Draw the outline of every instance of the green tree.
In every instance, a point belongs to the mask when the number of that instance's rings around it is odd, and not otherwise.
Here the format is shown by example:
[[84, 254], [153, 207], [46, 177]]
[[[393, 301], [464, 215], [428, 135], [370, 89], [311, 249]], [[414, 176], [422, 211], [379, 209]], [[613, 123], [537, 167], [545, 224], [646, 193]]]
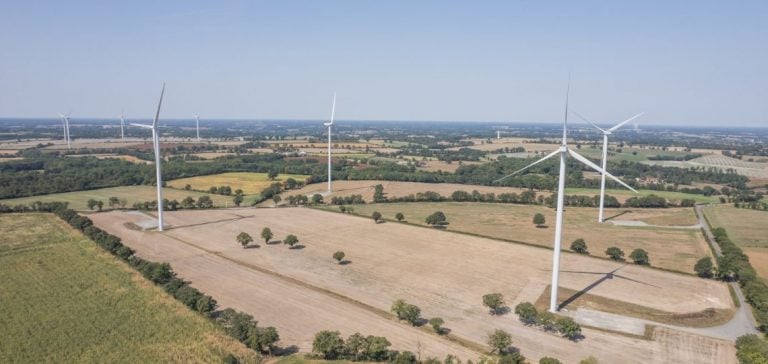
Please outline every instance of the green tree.
[[446, 220], [447, 220], [446, 215], [441, 211], [437, 211], [432, 214], [426, 217], [425, 222], [430, 225], [432, 226], [445, 224]]
[[87, 206], [89, 209], [90, 210], [94, 210], [97, 204], [97, 200], [91, 198], [87, 200]]
[[697, 275], [703, 278], [710, 278], [713, 276], [713, 272], [714, 266], [711, 257], [704, 257], [697, 261], [694, 267], [694, 271], [698, 274]]
[[192, 189], [192, 186], [190, 184], [186, 184], [184, 188], [184, 189], [188, 191]]
[[344, 342], [339, 332], [337, 331], [332, 331], [324, 330], [326, 331], [321, 331], [316, 334], [313, 341], [313, 352], [320, 355], [323, 359], [330, 360], [336, 359], [343, 353], [344, 347]]
[[498, 361], [498, 364], [526, 364], [526, 358], [518, 351], [512, 351], [508, 353], [501, 356]]
[[275, 170], [270, 170], [268, 173], [268, 177], [270, 180], [274, 180], [278, 175], [278, 172]]
[[562, 362], [555, 358], [549, 357], [543, 357], [539, 360], [539, 364], [562, 364]]
[[237, 235], [236, 239], [238, 243], [239, 243], [245, 248], [247, 247], [249, 243], [253, 242], [253, 238], [247, 233], [245, 232], [241, 232], [241, 233]]
[[502, 313], [505, 308], [506, 308], [504, 298], [501, 293], [491, 293], [483, 296], [482, 299], [483, 305], [489, 308], [492, 314], [498, 314]]
[[281, 195], [274, 195], [272, 198], [274, 205], [278, 205], [281, 201], [282, 200], [280, 196]]
[[344, 259], [345, 257], [345, 253], [342, 251], [338, 251], [333, 254], [333, 258], [340, 264]]
[[555, 315], [548, 311], [541, 311], [537, 316], [537, 323], [540, 327], [546, 331], [552, 331], [556, 329], [555, 325], [556, 319]]
[[323, 196], [320, 194], [314, 194], [312, 197], [312, 203], [316, 205], [318, 204], [322, 204], [323, 202]]
[[233, 200], [234, 204], [238, 207], [241, 205], [244, 200], [244, 199], [243, 195], [239, 194], [236, 194], [233, 198]]
[[98, 211], [102, 211], [103, 205], [104, 205], [103, 201], [99, 200], [96, 202], [96, 206], [98, 210]]
[[384, 193], [383, 192], [384, 188], [382, 184], [376, 184], [374, 188], [374, 192], [373, 201], [376, 203], [385, 201]]
[[391, 308], [391, 311], [396, 314], [399, 319], [404, 320], [410, 323], [415, 326], [419, 321], [421, 312], [419, 307], [406, 303], [404, 300], [400, 299], [394, 302]]
[[284, 240], [283, 239], [284, 244], [289, 245], [290, 249], [294, 249], [293, 248], [299, 241], [299, 240], [295, 235], [291, 234], [288, 234]]
[[613, 260], [619, 261], [623, 261], [624, 259], [624, 253], [620, 248], [616, 247], [609, 247], [608, 249], [607, 247], [605, 254]]
[[488, 335], [488, 344], [491, 349], [491, 353], [497, 353], [500, 355], [507, 353], [512, 343], [511, 336], [507, 332], [497, 329]]
[[275, 347], [275, 344], [280, 340], [277, 330], [273, 327], [266, 327], [264, 328], [253, 325], [249, 328], [248, 337], [245, 343], [250, 348], [259, 352], [268, 352], [270, 356]]
[[382, 216], [378, 211], [374, 211], [372, 214], [372, 219], [377, 223], [381, 220]]
[[636, 264], [641, 265], [650, 265], [650, 260], [648, 254], [645, 250], [641, 249], [637, 249], [633, 250], [630, 255], [630, 259]]
[[443, 330], [442, 325], [444, 324], [444, 320], [442, 318], [438, 317], [433, 317], [435, 318], [432, 318], [428, 321], [430, 325], [437, 334], [442, 334]]
[[210, 196], [202, 196], [197, 200], [196, 204], [198, 208], [212, 208], [213, 206], [213, 201]]
[[297, 185], [297, 183], [295, 179], [293, 178], [287, 178], [285, 182], [285, 188], [288, 189], [294, 189]]
[[558, 332], [569, 339], [574, 340], [578, 338], [581, 334], [581, 328], [579, 324], [575, 322], [572, 318], [568, 317], [562, 317], [557, 320], [555, 325]]
[[582, 254], [589, 254], [588, 251], [587, 245], [584, 239], [580, 238], [578, 238], [572, 242], [571, 247], [570, 247], [572, 251]]
[[522, 302], [515, 307], [515, 314], [517, 314], [521, 322], [527, 325], [531, 325], [536, 323], [538, 316], [537, 310], [533, 304], [529, 302]]
[[193, 208], [196, 206], [194, 198], [190, 197], [192, 196], [188, 196], [182, 200], [181, 203], [182, 208], [189, 209]]
[[546, 222], [544, 215], [540, 213], [536, 213], [533, 218], [533, 223], [538, 227], [542, 227]]
[[579, 361], [579, 364], [599, 364], [599, 362], [596, 357], [590, 356], [586, 358]]
[[395, 217], [399, 223], [403, 221], [405, 217], [403, 213], [399, 212], [397, 213], [396, 213]]
[[265, 244], [269, 244], [270, 240], [274, 237], [274, 235], [269, 227], [266, 227], [262, 229], [261, 234], [262, 239], [264, 239], [265, 243]]
[[217, 194], [218, 192], [218, 188], [214, 186], [211, 186], [209, 189], [209, 193], [213, 194]]
[[119, 199], [116, 197], [109, 197], [108, 201], [108, 205], [110, 208], [114, 208], [114, 207], [119, 205]]

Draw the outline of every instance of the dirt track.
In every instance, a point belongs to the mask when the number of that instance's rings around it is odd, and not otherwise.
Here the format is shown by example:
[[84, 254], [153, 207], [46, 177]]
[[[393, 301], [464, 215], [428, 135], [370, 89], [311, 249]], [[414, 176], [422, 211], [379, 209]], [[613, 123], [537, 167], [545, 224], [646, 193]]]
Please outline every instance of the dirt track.
[[[523, 325], [511, 314], [495, 317], [488, 314], [481, 304], [481, 295], [491, 292], [503, 292], [511, 308], [520, 301], [534, 301], [548, 284], [551, 254], [548, 250], [392, 223], [376, 224], [366, 219], [302, 208], [190, 211], [168, 213], [167, 222], [175, 227], [160, 235], [129, 230], [122, 224], [142, 218], [118, 213], [95, 214], [91, 216], [98, 225], [122, 237], [127, 244], [153, 259], [169, 261], [181, 276], [193, 281], [193, 285], [217, 298], [221, 304], [250, 312], [263, 323], [279, 328], [284, 345], [293, 343], [306, 351], [310, 346], [312, 334], [318, 330], [332, 328], [348, 334], [354, 331], [387, 336], [397, 348], [415, 350], [417, 334], [424, 355], [443, 356], [450, 352], [468, 358], [478, 355], [451, 343], [379, 316], [374, 310], [387, 311], [393, 300], [401, 298], [420, 306], [424, 317], [442, 317], [453, 334], [482, 346], [489, 331], [500, 327], [512, 334], [514, 343], [531, 360], [548, 354], [570, 363], [593, 354], [604, 362], [675, 362], [674, 358], [684, 357], [698, 363], [726, 363], [734, 361], [733, 346], [724, 342], [688, 334], [674, 333], [675, 341], [664, 337], [655, 342], [586, 329], [584, 341], [574, 343]], [[673, 312], [693, 312], [709, 307], [731, 308], [730, 298], [726, 287], [720, 283], [633, 266], [621, 268], [621, 275], [643, 283], [611, 278], [593, 289], [589, 293]], [[621, 267], [619, 263], [565, 254], [563, 260], [562, 286], [578, 290], [587, 287], [608, 272]], [[236, 245], [234, 237], [241, 231], [247, 231], [256, 238], [263, 226], [270, 226], [279, 239], [290, 233], [297, 234], [305, 248], [290, 250], [285, 246], [260, 243], [258, 248], [244, 249]], [[247, 266], [273, 271], [318, 288], [312, 289], [258, 271]], [[332, 262], [331, 255], [336, 249], [345, 251], [352, 264], [341, 266]], [[330, 290], [376, 309], [366, 309], [320, 291]], [[155, 241], [160, 257], [153, 257]]]

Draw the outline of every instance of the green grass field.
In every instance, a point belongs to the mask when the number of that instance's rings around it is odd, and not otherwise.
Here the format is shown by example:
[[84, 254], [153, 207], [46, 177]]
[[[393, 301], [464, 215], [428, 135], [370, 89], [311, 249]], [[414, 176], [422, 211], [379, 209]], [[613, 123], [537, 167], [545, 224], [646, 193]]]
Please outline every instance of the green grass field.
[[0, 320], [0, 363], [81, 362], [130, 363], [179, 362], [199, 362], [220, 363], [230, 352], [246, 362], [257, 362], [256, 354], [228, 336], [207, 319], [191, 311], [145, 279], [125, 264], [103, 251], [81, 234], [70, 228], [52, 214], [29, 214], [0, 214], [0, 228], [3, 238], [0, 242]]
[[[62, 193], [44, 195], [11, 199], [0, 200], [0, 203], [13, 206], [19, 204], [29, 204], [36, 201], [47, 202], [57, 201], [68, 202], [70, 208], [81, 211], [88, 211], [87, 202], [90, 199], [100, 200], [104, 202], [104, 209], [108, 208], [108, 201], [109, 197], [125, 198], [128, 202], [126, 207], [131, 207], [135, 202], [152, 201], [156, 200], [156, 188], [153, 186], [145, 186], [126, 186]], [[163, 188], [164, 198], [171, 200], [175, 199], [179, 201], [183, 200], [185, 197], [190, 196], [197, 200], [200, 197], [206, 195], [211, 197], [216, 206], [225, 206], [225, 204], [232, 206], [232, 196], [226, 196], [174, 189], [172, 188]]]
[[[678, 192], [660, 191], [640, 189], [637, 194], [631, 191], [624, 189], [606, 189], [606, 194], [613, 196], [622, 201], [626, 199], [626, 198], [647, 196], [652, 194], [663, 197], [672, 202], [676, 203], [683, 199], [692, 199], [699, 203], [719, 203], [719, 200], [717, 196], [707, 196], [695, 194], [690, 194]], [[566, 195], [581, 195], [592, 196], [599, 195], [600, 191], [599, 189], [582, 188], [566, 188]]]
[[[648, 157], [653, 156], [661, 156], [682, 157], [689, 154], [694, 154], [688, 152], [666, 151], [623, 147], [621, 153], [614, 153], [607, 158], [611, 161], [619, 161], [624, 160], [638, 162], [648, 160]], [[602, 145], [598, 149], [594, 149], [587, 147], [583, 147], [577, 151], [586, 157], [600, 159], [602, 156]]]
[[[692, 208], [650, 209], [606, 209], [606, 217], [616, 220], [631, 220], [659, 226], [618, 226], [607, 223], [597, 224], [597, 208], [566, 207], [563, 249], [568, 249], [572, 241], [578, 238], [586, 239], [591, 255], [605, 257], [604, 251], [611, 246], [620, 247], [627, 257], [633, 249], [642, 248], [648, 252], [653, 266], [690, 273], [696, 260], [712, 255], [699, 229], [680, 229], [675, 226], [688, 226], [696, 224], [696, 219]], [[489, 203], [462, 203], [454, 202], [420, 203], [391, 203], [351, 205], [355, 214], [368, 217], [376, 210], [392, 222], [397, 212], [402, 212], [409, 223], [426, 226], [425, 217], [436, 211], [443, 211], [448, 220], [447, 231], [455, 231], [548, 247], [553, 245], [555, 210], [544, 206]], [[531, 221], [536, 212], [545, 215], [547, 228], [537, 228]], [[323, 206], [323, 208], [339, 212], [338, 206]]]
[[238, 172], [230, 172], [211, 175], [191, 177], [172, 180], [167, 182], [167, 186], [173, 187], [179, 189], [183, 189], [188, 183], [192, 189], [206, 191], [211, 187], [228, 186], [232, 188], [233, 192], [238, 189], [242, 189], [245, 195], [258, 195], [264, 188], [268, 187], [271, 183], [284, 181], [289, 178], [293, 178], [298, 182], [303, 182], [311, 176], [305, 175], [281, 174], [273, 181], [269, 179], [266, 173]]

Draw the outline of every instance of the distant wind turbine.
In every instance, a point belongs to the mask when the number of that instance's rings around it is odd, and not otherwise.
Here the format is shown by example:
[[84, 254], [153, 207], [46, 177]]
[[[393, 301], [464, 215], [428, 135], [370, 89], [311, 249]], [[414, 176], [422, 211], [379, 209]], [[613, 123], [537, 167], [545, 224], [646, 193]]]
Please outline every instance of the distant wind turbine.
[[122, 141], [125, 141], [124, 126], [124, 111], [125, 110], [121, 111], [120, 120], [121, 133], [121, 137]]
[[332, 193], [332, 179], [331, 175], [332, 171], [332, 163], [331, 154], [332, 150], [331, 139], [331, 129], [333, 124], [335, 112], [336, 97], [336, 93], [334, 92], [330, 122], [324, 123], [323, 125], [328, 127], [328, 187], [328, 193]]
[[605, 188], [605, 180], [607, 167], [607, 159], [608, 137], [611, 133], [627, 123], [643, 115], [642, 112], [608, 129], [603, 129], [599, 127], [579, 114], [575, 112], [573, 113], [582, 120], [590, 124], [603, 133], [602, 165], [603, 172], [601, 174], [601, 180], [600, 199], [598, 223], [604, 223], [604, 210]]
[[62, 114], [60, 114], [60, 116], [62, 120], [64, 133], [64, 137], [67, 144], [67, 148], [71, 150], [71, 142], [69, 128], [69, 118], [71, 114], [71, 112], [66, 115]]
[[196, 133], [198, 143], [200, 141], [199, 124], [199, 115], [195, 114], [196, 126]]
[[151, 129], [152, 133], [155, 157], [156, 173], [157, 195], [158, 226], [158, 231], [163, 231], [163, 205], [162, 184], [161, 161], [158, 125], [158, 120], [163, 98], [165, 86], [165, 83], [163, 83], [162, 89], [155, 116], [152, 125], [140, 124], [136, 124], [132, 123], [131, 125], [147, 129]]
[[566, 171], [566, 159], [569, 155], [582, 163], [599, 172], [604, 173], [609, 177], [633, 191], [636, 192], [633, 188], [614, 176], [608, 173], [585, 157], [568, 148], [567, 143], [568, 100], [570, 85], [570, 76], [569, 78], [565, 106], [562, 143], [559, 149], [513, 173], [495, 181], [497, 182], [506, 179], [559, 154], [560, 158], [559, 180], [558, 185], [556, 224], [554, 240], [553, 262], [549, 311], [554, 313], [558, 311], [559, 307], [557, 303], [559, 279], [561, 246], [563, 222], [564, 202]]

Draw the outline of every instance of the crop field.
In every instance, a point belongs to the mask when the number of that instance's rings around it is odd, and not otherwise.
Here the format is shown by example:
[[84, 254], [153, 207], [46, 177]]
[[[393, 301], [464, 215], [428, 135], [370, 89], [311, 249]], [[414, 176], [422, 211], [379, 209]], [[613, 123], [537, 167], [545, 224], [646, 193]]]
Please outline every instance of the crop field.
[[657, 164], [665, 166], [681, 167], [685, 168], [692, 167], [716, 167], [724, 170], [733, 169], [737, 173], [748, 177], [759, 178], [768, 178], [768, 164], [764, 163], [746, 161], [728, 157], [721, 155], [707, 155], [684, 162], [668, 161], [648, 161], [644, 163]]
[[[608, 158], [611, 161], [620, 161], [622, 160], [640, 162], [639, 161], [647, 161], [649, 157], [659, 156], [672, 157], [683, 157], [689, 154], [693, 154], [693, 152], [673, 151], [665, 151], [657, 149], [635, 148], [623, 147], [620, 153], [615, 151], [616, 145], [609, 145], [609, 155]], [[602, 158], [602, 145], [600, 145], [596, 148], [587, 147], [583, 146], [578, 152], [586, 157], [593, 158], [598, 160]], [[610, 149], [615, 149], [612, 152]]]
[[[619, 226], [608, 223], [602, 224], [597, 223], [597, 209], [569, 207], [565, 214], [565, 226], [563, 238], [563, 248], [568, 250], [573, 239], [582, 238], [587, 242], [591, 255], [604, 257], [607, 247], [616, 246], [623, 250], [627, 257], [633, 249], [642, 248], [648, 252], [653, 266], [691, 273], [696, 260], [711, 255], [699, 228], [683, 229], [677, 227], [695, 225], [696, 220], [692, 209], [606, 209], [606, 217], [624, 221], [635, 221], [657, 226]], [[425, 217], [436, 211], [444, 212], [449, 222], [447, 230], [456, 231], [550, 247], [553, 243], [555, 211], [548, 207], [510, 204], [441, 202], [437, 203], [394, 203], [353, 205], [355, 215], [371, 216], [374, 211], [378, 211], [387, 219], [394, 220], [395, 213], [402, 212], [409, 223], [426, 226]], [[542, 213], [546, 219], [548, 228], [538, 228], [531, 222], [535, 213]], [[338, 211], [337, 207], [323, 207]]]
[[[135, 202], [153, 201], [156, 200], [156, 186], [125, 186], [70, 192], [0, 200], [0, 203], [13, 206], [19, 204], [30, 204], [37, 201], [46, 202], [51, 202], [55, 201], [68, 202], [70, 208], [81, 211], [88, 211], [87, 202], [90, 199], [100, 200], [104, 202], [104, 210], [109, 208], [107, 204], [110, 197], [116, 197], [127, 201], [126, 207], [130, 208]], [[163, 188], [163, 196], [165, 199], [181, 201], [188, 196], [192, 197], [196, 200], [202, 196], [209, 196], [213, 201], [215, 206], [220, 206], [233, 205], [231, 196], [227, 196], [175, 189], [173, 188]]]
[[[641, 189], [637, 193], [624, 189], [606, 189], [606, 194], [616, 197], [620, 201], [622, 202], [631, 197], [639, 197], [651, 195], [655, 195], [666, 198], [668, 200], [675, 203], [679, 203], [683, 199], [692, 199], [699, 203], [719, 203], [719, 198], [716, 196], [708, 196], [696, 194], [691, 194], [679, 192], [660, 191]], [[599, 189], [577, 188], [570, 187], [572, 188], [566, 188], [566, 195], [583, 195], [592, 196], [599, 195]]]
[[737, 208], [730, 205], [719, 205], [704, 207], [704, 212], [712, 227], [724, 227], [734, 243], [740, 246], [749, 257], [753, 267], [757, 270], [758, 274], [765, 279], [768, 279], [768, 224], [764, 223], [768, 220], [768, 212]]
[[112, 256], [50, 214], [0, 214], [0, 228], [3, 238], [0, 242], [0, 299], [0, 363], [80, 362], [199, 362], [220, 363], [227, 354], [233, 353], [245, 362], [256, 363], [256, 354], [229, 337], [203, 317], [191, 311]]
[[[672, 330], [675, 336], [684, 336], [686, 340], [671, 340], [661, 337], [650, 340], [585, 328], [583, 341], [575, 343], [524, 325], [512, 314], [493, 316], [480, 304], [482, 295], [491, 292], [503, 292], [510, 307], [521, 301], [535, 302], [549, 284], [551, 250], [396, 223], [375, 224], [370, 219], [305, 208], [267, 208], [170, 212], [166, 220], [175, 227], [163, 233], [134, 231], [124, 227], [127, 222], [136, 222], [144, 217], [116, 211], [92, 216], [97, 225], [122, 237], [125, 243], [152, 259], [170, 261], [179, 274], [192, 280], [195, 286], [217, 298], [220, 303], [252, 313], [263, 324], [276, 326], [281, 334], [281, 345], [296, 345], [302, 350], [309, 350], [313, 334], [320, 329], [336, 329], [347, 335], [355, 331], [388, 337], [396, 349], [414, 350], [419, 346], [422, 355], [442, 357], [451, 352], [465, 359], [479, 356], [489, 332], [498, 328], [511, 332], [516, 347], [530, 360], [535, 361], [547, 354], [572, 363], [593, 354], [602, 362], [670, 362], [670, 355], [682, 355], [697, 363], [732, 363], [733, 344]], [[590, 294], [674, 313], [698, 312], [707, 308], [732, 310], [731, 298], [726, 285], [716, 281], [571, 254], [564, 254], [561, 282], [564, 287], [576, 290], [587, 289]], [[450, 331], [450, 340], [396, 321], [387, 312], [395, 299], [404, 299], [421, 307], [423, 317], [442, 317]], [[270, 227], [276, 236], [273, 243], [257, 242], [257, 246], [245, 250], [235, 242], [235, 236], [244, 230], [256, 237], [264, 226]], [[287, 234], [297, 234], [302, 249], [289, 249], [278, 242]], [[348, 264], [338, 265], [330, 256], [339, 249], [346, 252]], [[600, 276], [617, 269], [628, 279], [599, 280]], [[578, 298], [571, 305], [578, 307]]]
[[175, 188], [182, 189], [188, 184], [195, 190], [200, 190], [207, 191], [210, 187], [229, 186], [232, 188], [233, 192], [238, 189], [242, 189], [245, 195], [250, 195], [259, 194], [264, 188], [268, 187], [271, 183], [284, 181], [289, 178], [293, 178], [298, 182], [303, 182], [310, 176], [304, 175], [280, 174], [274, 180], [270, 180], [266, 173], [238, 172], [229, 172], [225, 173], [177, 179], [168, 181], [167, 185]]

